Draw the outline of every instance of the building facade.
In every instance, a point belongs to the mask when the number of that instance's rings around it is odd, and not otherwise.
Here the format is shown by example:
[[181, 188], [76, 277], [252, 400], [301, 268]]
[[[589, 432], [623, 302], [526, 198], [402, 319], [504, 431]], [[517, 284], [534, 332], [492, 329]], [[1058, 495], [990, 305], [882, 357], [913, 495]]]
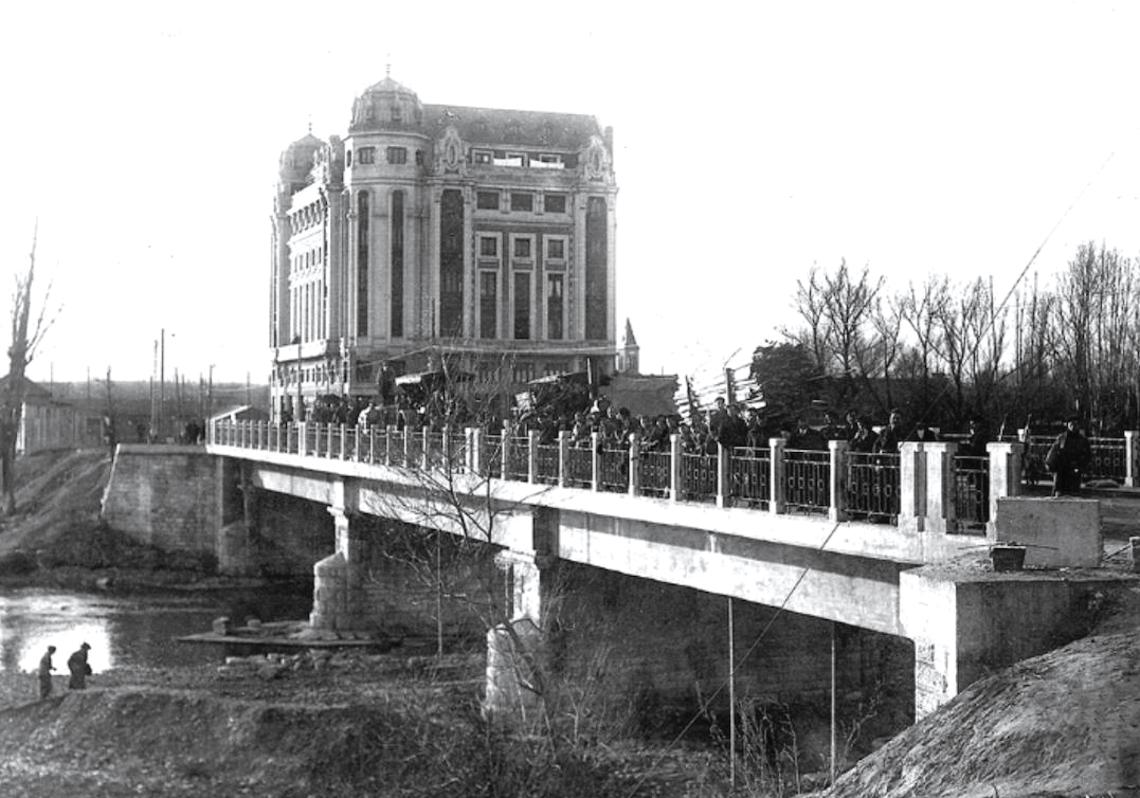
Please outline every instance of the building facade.
[[319, 394], [374, 395], [378, 370], [386, 362], [397, 375], [449, 365], [487, 381], [516, 384], [549, 374], [586, 369], [588, 357], [600, 372], [612, 371], [615, 353], [615, 197], [612, 132], [587, 115], [422, 104], [415, 93], [387, 77], [356, 98], [347, 135], [323, 141], [310, 134], [290, 145], [281, 156], [272, 227], [269, 342], [272, 350], [271, 390], [275, 414], [309, 404]]

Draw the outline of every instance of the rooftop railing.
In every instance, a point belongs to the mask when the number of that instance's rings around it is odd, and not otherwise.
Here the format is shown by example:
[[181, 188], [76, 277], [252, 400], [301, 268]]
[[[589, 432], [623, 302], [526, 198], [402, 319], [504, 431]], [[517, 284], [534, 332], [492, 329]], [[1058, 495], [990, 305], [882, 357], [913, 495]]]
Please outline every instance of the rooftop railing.
[[[309, 423], [274, 425], [265, 422], [217, 421], [210, 427], [208, 442], [213, 445], [410, 469], [452, 469], [495, 479], [623, 494], [643, 500], [697, 503], [770, 512], [816, 515], [835, 521], [856, 520], [969, 534], [983, 533], [992, 520], [997, 498], [1020, 493], [1024, 444], [1011, 442], [989, 443], [986, 457], [957, 455], [957, 442], [904, 443], [900, 453], [850, 453], [846, 442], [832, 441], [827, 451], [786, 449], [783, 439], [772, 439], [767, 448], [721, 449], [715, 454], [685, 452], [679, 436], [672, 436], [668, 449], [643, 451], [635, 434], [626, 442], [606, 440], [594, 433], [589, 440], [575, 440], [565, 431], [553, 442], [541, 442], [536, 432], [524, 436], [509, 428], [491, 433], [476, 428], [438, 431]], [[1128, 484], [1134, 479], [1137, 433], [1128, 433], [1125, 439], [1092, 439], [1096, 475], [1110, 470]], [[1046, 441], [1033, 437], [1028, 451], [1042, 447]], [[945, 496], [942, 502], [927, 502], [927, 494]], [[927, 506], [936, 506], [937, 519], [927, 514]]]

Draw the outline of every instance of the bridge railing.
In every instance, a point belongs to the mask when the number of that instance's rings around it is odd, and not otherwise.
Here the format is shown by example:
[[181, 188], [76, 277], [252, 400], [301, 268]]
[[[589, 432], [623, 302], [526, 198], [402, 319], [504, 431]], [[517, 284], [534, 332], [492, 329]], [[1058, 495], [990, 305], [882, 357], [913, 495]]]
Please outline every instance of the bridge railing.
[[[245, 421], [215, 421], [207, 432], [212, 445], [406, 468], [467, 470], [489, 478], [626, 494], [648, 500], [707, 503], [722, 507], [734, 506], [779, 513], [792, 512], [825, 515], [834, 520], [862, 520], [910, 525], [920, 516], [927, 518], [926, 528], [975, 534], [991, 523], [996, 499], [1019, 492], [1022, 454], [1022, 443], [989, 443], [989, 457], [958, 456], [956, 443], [904, 444], [903, 454], [848, 452], [846, 442], [831, 442], [829, 451], [787, 450], [782, 439], [772, 439], [768, 448], [721, 449], [717, 454], [683, 452], [679, 436], [673, 436], [668, 450], [642, 451], [635, 435], [627, 445], [603, 441], [595, 434], [590, 441], [572, 441], [569, 432], [560, 433], [557, 443], [540, 442], [537, 432], [524, 436], [508, 427], [500, 434], [477, 429], [436, 431], [310, 423], [280, 425]], [[1093, 439], [1094, 450], [1111, 469], [1129, 471], [1137, 433], [1123, 442], [1116, 439]], [[942, 502], [931, 502], [926, 495], [936, 495], [940, 479]]]

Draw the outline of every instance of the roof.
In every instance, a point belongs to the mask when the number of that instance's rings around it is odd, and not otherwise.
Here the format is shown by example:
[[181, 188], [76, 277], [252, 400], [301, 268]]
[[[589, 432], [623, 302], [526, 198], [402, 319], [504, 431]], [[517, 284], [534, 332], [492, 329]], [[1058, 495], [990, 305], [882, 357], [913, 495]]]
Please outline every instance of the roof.
[[423, 108], [423, 128], [434, 138], [440, 137], [448, 126], [454, 126], [463, 140], [472, 143], [525, 145], [575, 150], [585, 147], [593, 135], [601, 136], [602, 132], [595, 117], [581, 114], [499, 109], [448, 105], [426, 104]]
[[[43, 401], [50, 400], [52, 395], [51, 391], [39, 384], [29, 379], [25, 375], [22, 379], [24, 397], [24, 401]], [[9, 375], [4, 375], [0, 380], [0, 391], [7, 391], [9, 383]]]

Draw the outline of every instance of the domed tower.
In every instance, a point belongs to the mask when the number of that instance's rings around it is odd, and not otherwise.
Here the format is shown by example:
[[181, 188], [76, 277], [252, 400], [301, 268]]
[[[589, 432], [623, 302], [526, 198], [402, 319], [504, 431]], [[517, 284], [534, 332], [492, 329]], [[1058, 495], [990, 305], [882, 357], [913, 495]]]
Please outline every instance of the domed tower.
[[422, 231], [415, 221], [422, 213], [424, 184], [421, 178], [429, 141], [422, 129], [424, 111], [417, 94], [388, 76], [367, 88], [354, 102], [345, 147], [345, 187], [348, 215], [345, 280], [345, 339], [353, 350], [360, 375], [371, 370], [390, 349], [417, 335], [419, 323], [417, 299], [421, 291], [418, 266]]

